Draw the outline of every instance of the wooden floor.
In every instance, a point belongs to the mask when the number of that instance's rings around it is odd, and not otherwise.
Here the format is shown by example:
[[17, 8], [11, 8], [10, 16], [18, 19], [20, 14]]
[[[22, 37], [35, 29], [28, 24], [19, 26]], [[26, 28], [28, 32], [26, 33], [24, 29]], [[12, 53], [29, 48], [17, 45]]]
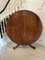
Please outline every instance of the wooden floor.
[[[1, 47], [0, 47], [1, 48], [0, 51], [0, 60], [45, 60], [45, 47], [35, 43], [33, 45], [37, 48], [35, 50], [31, 48], [28, 46], [19, 46], [17, 49], [13, 50], [13, 47], [17, 45], [12, 42], [9, 42], [7, 43]], [[3, 38], [3, 40], [0, 38], [0, 42], [3, 41], [3, 42], [7, 40], [5, 40]], [[1, 43], [0, 45], [1, 46]]]

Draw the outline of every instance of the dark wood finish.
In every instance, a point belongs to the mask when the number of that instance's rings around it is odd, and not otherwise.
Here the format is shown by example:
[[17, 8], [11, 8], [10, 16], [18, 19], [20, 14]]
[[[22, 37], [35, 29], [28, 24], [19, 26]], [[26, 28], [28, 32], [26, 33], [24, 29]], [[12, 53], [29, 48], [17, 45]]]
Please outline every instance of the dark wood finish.
[[37, 39], [38, 41], [38, 39], [40, 36], [42, 32], [42, 24], [40, 19], [38, 15], [37, 17], [37, 13], [36, 15], [34, 12], [26, 10], [21, 10], [19, 11], [18, 11], [12, 14], [7, 22], [6, 29], [7, 34], [11, 40], [19, 45], [25, 45], [23, 44], [28, 45], [34, 43]]

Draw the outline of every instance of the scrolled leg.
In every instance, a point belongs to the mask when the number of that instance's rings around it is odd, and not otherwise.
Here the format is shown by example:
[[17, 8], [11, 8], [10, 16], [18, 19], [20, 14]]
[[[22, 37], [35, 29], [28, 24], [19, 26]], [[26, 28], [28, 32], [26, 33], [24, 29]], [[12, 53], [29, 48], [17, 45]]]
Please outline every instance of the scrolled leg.
[[35, 49], [37, 48], [31, 45], [29, 45], [31, 48]]
[[12, 48], [15, 49], [20, 46], [18, 45]]

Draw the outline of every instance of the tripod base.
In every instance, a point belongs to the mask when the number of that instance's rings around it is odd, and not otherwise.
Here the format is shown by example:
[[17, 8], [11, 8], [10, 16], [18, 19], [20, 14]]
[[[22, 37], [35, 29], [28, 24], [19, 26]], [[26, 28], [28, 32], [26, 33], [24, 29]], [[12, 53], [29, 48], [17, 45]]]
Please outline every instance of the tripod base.
[[[37, 48], [31, 45], [29, 45], [31, 48], [35, 49]], [[14, 47], [12, 48], [15, 49], [19, 47], [19, 45], [18, 45]]]

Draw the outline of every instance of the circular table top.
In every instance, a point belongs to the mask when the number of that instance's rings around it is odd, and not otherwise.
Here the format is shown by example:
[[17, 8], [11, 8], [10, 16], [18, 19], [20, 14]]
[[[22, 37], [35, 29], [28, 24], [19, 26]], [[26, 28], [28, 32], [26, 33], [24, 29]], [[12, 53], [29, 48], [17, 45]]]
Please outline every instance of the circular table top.
[[34, 43], [37, 39], [38, 41], [38, 39], [40, 36], [42, 32], [42, 24], [40, 19], [38, 15], [31, 11], [25, 10], [20, 10], [16, 12], [11, 15], [7, 22], [6, 27], [6, 32], [10, 39], [14, 42], [21, 45], [27, 44], [26, 45]]

